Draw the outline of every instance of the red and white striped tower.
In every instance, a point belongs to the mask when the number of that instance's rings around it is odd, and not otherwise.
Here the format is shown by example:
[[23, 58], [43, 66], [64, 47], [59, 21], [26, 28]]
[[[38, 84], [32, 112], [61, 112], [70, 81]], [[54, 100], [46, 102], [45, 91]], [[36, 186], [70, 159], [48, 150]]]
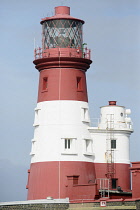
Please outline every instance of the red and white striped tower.
[[30, 169], [28, 172], [28, 182], [27, 186], [28, 190], [28, 200], [39, 199], [46, 199], [46, 197], [51, 196], [54, 198], [67, 198], [67, 188], [68, 180], [71, 179], [76, 183], [81, 184], [86, 184], [90, 181], [94, 182], [95, 178], [94, 165], [93, 160], [92, 141], [88, 128], [90, 120], [88, 110], [88, 102], [86, 82], [86, 77], [85, 73], [90, 66], [91, 62], [90, 57], [90, 51], [84, 48], [82, 32], [82, 28], [84, 21], [70, 16], [70, 8], [65, 6], [60, 6], [55, 8], [55, 16], [45, 18], [41, 20], [42, 28], [42, 48], [36, 49], [34, 63], [40, 74], [37, 107], [35, 108], [34, 137], [32, 140], [31, 161]]

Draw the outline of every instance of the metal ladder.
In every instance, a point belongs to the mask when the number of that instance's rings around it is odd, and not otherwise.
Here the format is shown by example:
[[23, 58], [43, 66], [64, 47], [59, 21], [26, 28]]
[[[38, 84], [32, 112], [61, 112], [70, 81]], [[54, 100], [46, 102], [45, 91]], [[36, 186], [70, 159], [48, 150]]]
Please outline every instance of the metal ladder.
[[113, 188], [112, 187], [112, 178], [113, 178], [115, 173], [114, 162], [114, 151], [115, 150], [111, 149], [111, 140], [114, 140], [114, 114], [107, 114], [107, 125], [106, 132], [107, 130], [106, 143], [106, 156], [107, 168], [107, 172], [106, 176], [108, 180], [109, 178], [109, 189]]

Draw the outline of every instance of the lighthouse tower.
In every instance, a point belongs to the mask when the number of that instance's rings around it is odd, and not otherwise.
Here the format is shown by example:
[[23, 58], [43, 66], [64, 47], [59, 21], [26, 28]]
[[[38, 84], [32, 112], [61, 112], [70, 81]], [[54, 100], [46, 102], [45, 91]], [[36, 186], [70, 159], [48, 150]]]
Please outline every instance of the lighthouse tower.
[[95, 175], [93, 159], [94, 159], [93, 149], [92, 145], [93, 143], [88, 129], [90, 121], [89, 116], [87, 91], [85, 74], [91, 63], [90, 56], [90, 51], [86, 48], [84, 50], [82, 27], [85, 21], [70, 16], [70, 8], [65, 6], [60, 6], [55, 8], [55, 16], [45, 18], [41, 20], [42, 30], [42, 48], [35, 49], [35, 59], [33, 62], [40, 75], [39, 82], [37, 107], [35, 109], [34, 132], [34, 136], [32, 140], [31, 159], [30, 169], [28, 171], [28, 181], [27, 185], [28, 193], [28, 200], [39, 199], [45, 199], [49, 196], [56, 198], [64, 198], [68, 197], [68, 191], [69, 183], [78, 184], [87, 184], [95, 181]]

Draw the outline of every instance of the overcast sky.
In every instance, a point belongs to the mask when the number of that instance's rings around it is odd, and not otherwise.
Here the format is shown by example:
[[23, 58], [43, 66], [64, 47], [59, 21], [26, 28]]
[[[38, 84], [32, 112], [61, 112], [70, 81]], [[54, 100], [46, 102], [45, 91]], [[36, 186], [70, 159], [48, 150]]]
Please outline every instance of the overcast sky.
[[33, 137], [34, 108], [36, 107], [38, 83], [38, 73], [32, 62], [33, 58], [34, 37], [38, 46], [40, 46], [41, 40], [41, 29], [40, 20], [44, 17], [54, 15], [54, 7], [63, 5], [71, 7], [71, 15], [78, 18], [85, 20], [84, 31], [84, 40], [88, 45], [92, 52], [92, 57], [93, 63], [87, 73], [88, 93], [91, 118], [99, 118], [100, 106], [107, 105], [109, 100], [116, 100], [118, 105], [121, 105], [132, 110], [131, 116], [134, 126], [134, 134], [132, 134], [130, 144], [130, 155], [131, 161], [136, 161], [140, 160], [140, 132], [140, 61], [140, 0], [47, 0], [0, 0], [0, 87], [0, 99], [1, 97], [0, 110], [0, 201], [26, 200], [27, 192], [25, 188], [27, 180], [27, 170], [30, 165], [30, 158], [29, 154], [31, 149], [31, 140]]

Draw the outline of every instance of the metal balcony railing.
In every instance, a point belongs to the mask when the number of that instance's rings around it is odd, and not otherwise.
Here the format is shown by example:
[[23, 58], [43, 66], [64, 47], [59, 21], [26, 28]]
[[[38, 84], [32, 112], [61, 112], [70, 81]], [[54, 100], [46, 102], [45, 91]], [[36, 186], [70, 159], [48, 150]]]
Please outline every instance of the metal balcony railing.
[[55, 57], [72, 57], [81, 58], [90, 59], [90, 57], [91, 51], [89, 49], [85, 48], [82, 49], [82, 50], [74, 48], [66, 47], [68, 48], [58, 48], [60, 47], [54, 48], [50, 48], [43, 50], [43, 49], [39, 47], [34, 50], [34, 56], [35, 60], [38, 59], [44, 58]]

